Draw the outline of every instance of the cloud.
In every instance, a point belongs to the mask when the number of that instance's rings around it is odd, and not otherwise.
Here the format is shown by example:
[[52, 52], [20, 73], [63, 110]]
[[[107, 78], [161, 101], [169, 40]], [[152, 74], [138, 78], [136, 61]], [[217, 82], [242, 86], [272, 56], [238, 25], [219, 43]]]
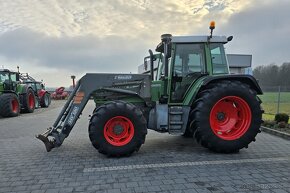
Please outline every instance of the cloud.
[[100, 37], [108, 35], [139, 37], [149, 33], [154, 37], [162, 32], [170, 32], [174, 34], [181, 34], [185, 32], [198, 31], [199, 27], [206, 25], [202, 21], [203, 17], [209, 14], [209, 12], [222, 14], [225, 20], [229, 14], [223, 10], [239, 11], [246, 3], [241, 0], [217, 0], [213, 1], [205, 0], [182, 0], [178, 1], [172, 0], [162, 0], [158, 1], [150, 0], [133, 0], [129, 1], [119, 0], [84, 0], [80, 1], [76, 0], [52, 0], [48, 1], [22, 0], [15, 0], [13, 1], [2, 1], [0, 10], [0, 31], [6, 31], [8, 27], [11, 30], [23, 27], [46, 34], [50, 36], [81, 36], [89, 34], [94, 34]]
[[227, 45], [227, 53], [238, 53], [253, 54], [253, 65], [257, 65], [275, 62], [279, 64], [290, 59], [288, 52], [290, 48], [287, 39], [290, 33], [288, 23], [290, 13], [287, 9], [290, 5], [289, 0], [282, 0], [278, 2], [273, 0], [258, 0], [254, 1], [234, 0], [162, 0], [158, 1], [148, 0], [133, 0], [129, 1], [121, 0], [52, 0], [48, 1], [26, 0], [17, 0], [9, 1], [1, 0], [0, 13], [0, 62], [4, 64], [17, 64], [41, 79], [46, 79], [49, 85], [55, 85], [61, 82], [65, 84], [71, 83], [68, 78], [67, 83], [61, 78], [64, 74], [67, 78], [72, 74], [80, 76], [86, 72], [137, 72], [137, 66], [141, 63], [149, 48], [154, 49], [160, 40], [160, 35], [164, 33], [170, 33], [174, 35], [205, 35], [209, 33], [208, 26], [209, 21], [215, 20], [217, 25], [214, 35], [234, 35], [234, 40]]
[[272, 63], [281, 64], [290, 60], [289, 50], [290, 50], [289, 38], [290, 30], [289, 24], [290, 12], [289, 13], [290, 2], [286, 0], [282, 0], [277, 3], [274, 1], [256, 1], [254, 4], [240, 12], [232, 15], [229, 19], [226, 25], [221, 26], [220, 31], [222, 34], [234, 35], [234, 39], [227, 46], [231, 52], [240, 53], [247, 52], [245, 53], [253, 54], [253, 66], [269, 64]]
[[9, 58], [15, 62], [25, 61], [52, 68], [63, 69], [67, 69], [74, 72], [91, 70], [96, 72], [113, 71], [118, 71], [117, 69], [123, 72], [127, 71], [128, 72], [138, 68], [136, 66], [142, 62], [142, 56], [147, 53], [148, 44], [140, 39], [114, 36], [107, 36], [102, 38], [91, 35], [74, 37], [52, 37], [26, 29], [19, 29], [12, 32], [6, 33], [0, 36], [0, 54], [2, 57]]
[[[93, 35], [80, 36], [76, 37], [53, 37], [26, 29], [21, 28], [8, 33], [8, 31], [0, 36], [0, 62], [6, 66], [10, 63], [19, 65], [22, 71], [24, 70], [37, 75], [38, 79], [44, 79], [48, 85], [57, 85], [57, 81], [61, 82], [61, 76], [56, 76], [56, 74], [66, 74], [67, 77], [73, 74], [77, 75], [79, 77], [88, 72], [92, 72], [96, 73], [100, 72], [133, 73], [137, 73], [137, 66], [141, 64], [145, 55], [148, 55], [148, 48], [150, 47], [154, 49], [158, 42], [151, 44], [141, 39], [115, 36], [97, 37]], [[13, 66], [14, 71], [17, 66]]]

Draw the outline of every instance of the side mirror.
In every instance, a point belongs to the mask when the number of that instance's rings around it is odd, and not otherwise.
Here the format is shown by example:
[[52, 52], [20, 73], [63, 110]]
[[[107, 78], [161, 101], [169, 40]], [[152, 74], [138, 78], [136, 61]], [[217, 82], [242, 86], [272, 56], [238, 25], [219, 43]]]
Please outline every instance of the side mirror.
[[228, 42], [232, 41], [233, 37], [234, 36], [229, 36], [228, 38], [227, 36], [227, 40]]

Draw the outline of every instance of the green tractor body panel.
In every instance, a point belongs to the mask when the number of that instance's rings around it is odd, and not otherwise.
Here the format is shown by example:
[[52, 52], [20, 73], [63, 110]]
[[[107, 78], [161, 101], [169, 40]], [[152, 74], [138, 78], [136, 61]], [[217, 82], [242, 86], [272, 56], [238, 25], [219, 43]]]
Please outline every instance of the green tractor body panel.
[[4, 91], [4, 86], [2, 82], [0, 82], [0, 96]]
[[16, 93], [21, 94], [22, 94], [26, 93], [27, 85], [25, 84], [18, 84], [16, 89]]
[[151, 85], [151, 100], [157, 102], [155, 101], [160, 101], [158, 100], [162, 97], [161, 96], [165, 94], [164, 89], [164, 81], [153, 81]]

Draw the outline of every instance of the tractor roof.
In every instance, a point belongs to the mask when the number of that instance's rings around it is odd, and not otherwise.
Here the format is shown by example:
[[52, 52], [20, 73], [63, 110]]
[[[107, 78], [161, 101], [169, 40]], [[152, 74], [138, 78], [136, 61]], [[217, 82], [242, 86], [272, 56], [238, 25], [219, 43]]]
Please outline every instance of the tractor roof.
[[35, 83], [42, 84], [42, 82], [40, 81], [35, 81], [27, 80], [29, 81], [24, 80], [23, 83], [28, 84], [34, 84]]
[[[166, 34], [164, 35], [170, 36], [171, 39], [170, 42], [175, 43], [204, 43], [208, 42], [213, 43], [222, 43], [224, 44], [230, 41], [232, 38], [228, 40], [229, 39], [225, 36], [212, 36], [210, 39], [209, 36], [171, 36], [170, 34]], [[157, 46], [155, 50], [158, 52], [163, 52], [164, 47], [162, 42], [160, 42]]]
[[12, 72], [10, 70], [6, 69], [0, 69], [0, 72]]
[[201, 43], [205, 42], [218, 43], [227, 43], [228, 41], [226, 36], [211, 36], [213, 37], [209, 39], [209, 37], [207, 36], [172, 36], [172, 38], [171, 42], [178, 43]]
[[4, 72], [13, 73], [17, 73], [19, 72], [8, 70], [10, 69], [0, 69], [0, 72]]

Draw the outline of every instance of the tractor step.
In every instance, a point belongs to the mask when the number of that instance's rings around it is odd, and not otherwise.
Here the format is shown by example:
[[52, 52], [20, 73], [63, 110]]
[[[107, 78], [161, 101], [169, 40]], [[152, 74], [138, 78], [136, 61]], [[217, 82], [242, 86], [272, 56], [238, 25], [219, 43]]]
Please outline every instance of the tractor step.
[[173, 134], [177, 134], [182, 133], [182, 125], [183, 127], [182, 116], [183, 114], [182, 107], [178, 106], [174, 106], [169, 108], [169, 133]]
[[183, 132], [185, 129], [184, 127], [186, 126], [188, 115], [189, 109], [185, 107], [181, 106], [173, 106], [169, 108], [169, 115], [168, 120], [169, 118], [169, 133], [174, 134], [183, 134]]

